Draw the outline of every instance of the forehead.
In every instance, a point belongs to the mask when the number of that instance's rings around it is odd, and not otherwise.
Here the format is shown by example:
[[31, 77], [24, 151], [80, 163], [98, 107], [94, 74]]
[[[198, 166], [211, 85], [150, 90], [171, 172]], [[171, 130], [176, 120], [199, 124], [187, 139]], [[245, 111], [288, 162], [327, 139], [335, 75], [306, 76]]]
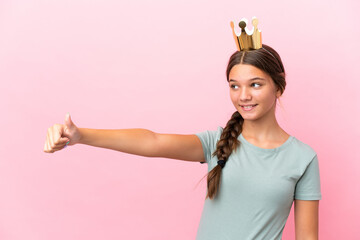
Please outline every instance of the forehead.
[[231, 70], [229, 74], [229, 80], [234, 80], [240, 82], [246, 82], [250, 80], [251, 79], [258, 78], [262, 78], [266, 81], [270, 80], [271, 78], [269, 75], [260, 69], [251, 65], [245, 64], [236, 64]]

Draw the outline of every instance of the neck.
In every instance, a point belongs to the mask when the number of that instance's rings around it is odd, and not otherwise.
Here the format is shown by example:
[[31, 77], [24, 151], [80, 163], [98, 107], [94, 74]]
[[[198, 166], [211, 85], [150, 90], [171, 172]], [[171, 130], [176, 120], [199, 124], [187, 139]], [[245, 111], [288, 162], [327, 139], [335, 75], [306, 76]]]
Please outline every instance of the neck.
[[265, 116], [259, 119], [252, 121], [254, 120], [248, 120], [244, 119], [242, 134], [248, 139], [254, 139], [260, 141], [272, 140], [281, 138], [285, 135], [288, 135], [279, 125], [276, 119], [275, 114], [270, 114], [269, 116]]

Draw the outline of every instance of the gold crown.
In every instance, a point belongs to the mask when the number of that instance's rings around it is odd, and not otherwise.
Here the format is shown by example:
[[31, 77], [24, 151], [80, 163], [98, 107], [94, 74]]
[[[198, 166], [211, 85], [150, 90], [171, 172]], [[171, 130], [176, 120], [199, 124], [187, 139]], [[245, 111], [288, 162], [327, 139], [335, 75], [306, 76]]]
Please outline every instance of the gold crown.
[[258, 19], [255, 17], [253, 17], [252, 20], [253, 29], [250, 32], [246, 27], [247, 23], [247, 19], [246, 18], [242, 18], [239, 23], [239, 27], [241, 28], [241, 33], [239, 34], [238, 35], [235, 31], [235, 24], [232, 20], [231, 25], [232, 29], [234, 38], [239, 51], [250, 50], [252, 50], [262, 48], [262, 41], [261, 32], [257, 27], [258, 23]]

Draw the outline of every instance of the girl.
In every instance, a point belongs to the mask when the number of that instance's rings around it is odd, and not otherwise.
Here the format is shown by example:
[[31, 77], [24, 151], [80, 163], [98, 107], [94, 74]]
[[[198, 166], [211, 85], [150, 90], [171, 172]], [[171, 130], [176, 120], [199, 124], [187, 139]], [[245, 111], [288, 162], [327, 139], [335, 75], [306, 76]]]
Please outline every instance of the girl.
[[197, 235], [197, 240], [213, 240], [236, 239], [244, 240], [253, 239], [280, 240], [293, 202], [294, 207], [296, 239], [318, 239], [318, 205], [321, 197], [318, 161], [316, 152], [308, 145], [290, 135], [279, 126], [275, 114], [276, 103], [285, 90], [285, 71], [279, 54], [270, 46], [263, 44], [260, 49], [245, 51], [236, 51], [230, 58], [226, 73], [232, 102], [236, 110], [224, 128], [220, 127], [214, 131], [207, 131], [189, 135], [156, 133], [145, 129], [125, 129], [113, 130], [78, 128], [67, 113], [64, 125], [56, 124], [48, 129], [44, 152], [51, 153], [60, 150], [68, 145], [85, 144], [143, 156], [168, 158], [199, 162], [208, 164], [207, 194]]

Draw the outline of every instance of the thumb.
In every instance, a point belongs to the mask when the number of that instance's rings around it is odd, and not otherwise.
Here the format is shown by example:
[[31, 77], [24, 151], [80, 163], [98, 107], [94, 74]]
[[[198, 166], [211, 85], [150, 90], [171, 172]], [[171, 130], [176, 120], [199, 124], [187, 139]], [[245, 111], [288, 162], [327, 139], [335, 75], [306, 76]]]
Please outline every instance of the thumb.
[[65, 125], [69, 128], [73, 126], [74, 124], [72, 121], [69, 113], [67, 113], [65, 117]]

